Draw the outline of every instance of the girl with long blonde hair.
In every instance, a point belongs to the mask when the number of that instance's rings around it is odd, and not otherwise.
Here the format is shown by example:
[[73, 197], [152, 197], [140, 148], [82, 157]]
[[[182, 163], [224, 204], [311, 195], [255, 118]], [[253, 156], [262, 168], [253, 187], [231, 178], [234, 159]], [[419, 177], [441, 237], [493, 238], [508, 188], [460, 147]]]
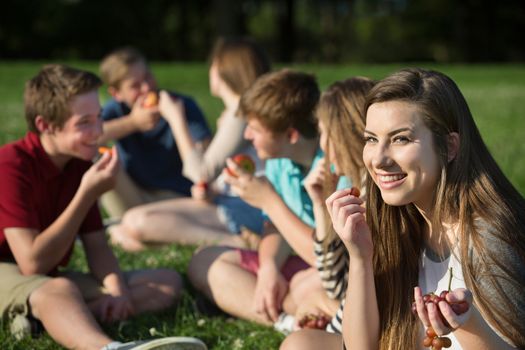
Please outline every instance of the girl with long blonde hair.
[[[420, 69], [407, 69], [393, 74], [378, 83], [367, 96], [365, 138], [363, 158], [368, 174], [366, 210], [361, 199], [351, 195], [348, 190], [337, 191], [328, 198], [327, 205], [335, 230], [347, 248], [351, 263], [348, 270], [349, 278], [343, 322], [343, 336], [346, 349], [421, 349], [429, 345], [425, 338], [448, 338], [450, 349], [490, 349], [525, 348], [525, 296], [522, 289], [525, 284], [525, 201], [504, 175], [484, 144], [463, 96], [454, 82], [442, 73]], [[423, 295], [447, 290], [449, 294], [431, 303]], [[457, 305], [466, 306], [459, 312]], [[308, 350], [307, 339], [302, 345]]]
[[[324, 291], [319, 302], [306, 301], [296, 314], [299, 321], [305, 317], [300, 312], [312, 313], [317, 316], [325, 315], [332, 317], [326, 328], [328, 332], [336, 334], [340, 340], [343, 303], [346, 290], [348, 266], [348, 255], [342, 242], [334, 231], [324, 204], [326, 199], [336, 188], [349, 187], [362, 188], [364, 184], [363, 180], [365, 171], [362, 159], [362, 151], [364, 144], [362, 137], [365, 125], [364, 106], [366, 95], [374, 84], [373, 80], [363, 77], [355, 77], [333, 83], [321, 96], [316, 112], [320, 137], [320, 145], [325, 154], [324, 158], [317, 163], [315, 168], [305, 180], [305, 187], [312, 201], [316, 225], [314, 236], [314, 251], [316, 259], [316, 267], [320, 275]], [[318, 343], [314, 341], [310, 345], [314, 347], [322, 346], [322, 342]]]

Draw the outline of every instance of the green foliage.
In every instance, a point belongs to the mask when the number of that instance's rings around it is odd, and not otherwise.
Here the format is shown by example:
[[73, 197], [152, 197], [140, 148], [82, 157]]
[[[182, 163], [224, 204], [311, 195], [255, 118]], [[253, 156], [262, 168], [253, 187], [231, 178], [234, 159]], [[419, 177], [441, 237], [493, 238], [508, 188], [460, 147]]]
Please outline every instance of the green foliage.
[[524, 61], [525, 55], [522, 34], [525, 30], [525, 9], [522, 0], [490, 1], [420, 0], [295, 0], [278, 1], [250, 0], [180, 0], [176, 1], [160, 0], [145, 2], [141, 0], [91, 0], [33, 1], [3, 0], [0, 15], [0, 57], [14, 59], [22, 58], [41, 59], [59, 57], [74, 59], [99, 59], [117, 46], [130, 45], [137, 47], [149, 57], [159, 60], [197, 61], [204, 60], [217, 36], [251, 36], [264, 45], [274, 59], [281, 61], [322, 62], [391, 62], [410, 61], [453, 62], [509, 62]]

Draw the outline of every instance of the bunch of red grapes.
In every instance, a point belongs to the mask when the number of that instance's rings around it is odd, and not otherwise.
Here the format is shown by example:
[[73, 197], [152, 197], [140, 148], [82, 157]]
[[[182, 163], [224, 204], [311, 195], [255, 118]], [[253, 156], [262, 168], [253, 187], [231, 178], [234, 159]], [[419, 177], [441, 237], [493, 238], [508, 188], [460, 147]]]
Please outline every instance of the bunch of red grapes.
[[[452, 268], [450, 268], [450, 275], [449, 279], [448, 290], [442, 291], [439, 295], [432, 293], [430, 293], [423, 295], [423, 302], [427, 305], [433, 302], [440, 315], [442, 321], [445, 326], [451, 328], [450, 325], [441, 313], [438, 304], [442, 301], [447, 302], [455, 313], [459, 315], [463, 314], [468, 311], [469, 307], [468, 302], [451, 303], [446, 300], [446, 298], [451, 289], [452, 273]], [[448, 348], [452, 346], [450, 338], [446, 337], [439, 337], [431, 326], [426, 329], [426, 335], [423, 341], [423, 347], [432, 347], [432, 350], [440, 350], [443, 348]], [[413, 301], [412, 308], [412, 312], [417, 315], [416, 303]]]
[[324, 330], [329, 322], [330, 320], [329, 318], [324, 315], [321, 315], [307, 314], [299, 320], [298, 324], [300, 328], [319, 329]]

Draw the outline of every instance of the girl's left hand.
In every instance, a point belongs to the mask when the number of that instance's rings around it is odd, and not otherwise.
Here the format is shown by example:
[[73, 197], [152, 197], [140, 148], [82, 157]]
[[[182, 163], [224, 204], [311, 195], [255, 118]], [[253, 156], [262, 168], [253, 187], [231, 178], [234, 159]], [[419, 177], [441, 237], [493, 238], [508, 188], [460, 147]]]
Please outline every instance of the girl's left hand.
[[167, 91], [163, 90], [159, 92], [159, 102], [158, 107], [159, 111], [164, 118], [169, 122], [174, 122], [179, 120], [183, 120], [185, 116], [185, 112], [184, 103], [182, 99], [178, 98], [173, 98]]
[[321, 158], [317, 163], [314, 169], [308, 174], [304, 180], [304, 186], [310, 198], [314, 204], [324, 204], [324, 188], [327, 183], [327, 179], [330, 178], [332, 181], [332, 185], [331, 189], [334, 190], [337, 184], [338, 176], [333, 174], [326, 171], [327, 165], [327, 161], [325, 158]]
[[[472, 294], [468, 289], [460, 288], [450, 291], [446, 297], [446, 301], [442, 300], [437, 305], [431, 301], [424, 304], [422, 292], [419, 286], [414, 288], [414, 296], [417, 313], [425, 328], [432, 327], [438, 336], [442, 336], [450, 333], [459, 328], [467, 322], [471, 316], [472, 312]], [[460, 308], [467, 311], [463, 313], [457, 314], [454, 309], [458, 310]]]

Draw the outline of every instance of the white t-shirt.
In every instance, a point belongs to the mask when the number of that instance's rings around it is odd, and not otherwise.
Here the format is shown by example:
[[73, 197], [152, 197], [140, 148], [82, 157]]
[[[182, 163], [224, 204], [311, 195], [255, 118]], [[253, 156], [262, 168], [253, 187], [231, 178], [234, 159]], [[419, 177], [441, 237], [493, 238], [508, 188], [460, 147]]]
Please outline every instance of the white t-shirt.
[[[438, 295], [444, 290], [448, 290], [448, 286], [450, 275], [449, 270], [452, 266], [452, 272], [453, 276], [451, 284], [451, 290], [462, 288], [466, 288], [461, 266], [460, 262], [453, 253], [447, 258], [441, 261], [435, 261], [439, 259], [431, 254], [427, 254], [424, 250], [422, 257], [422, 264], [419, 273], [419, 284], [423, 294], [433, 292]], [[446, 336], [452, 341], [452, 346], [447, 349], [454, 350], [462, 350], [461, 346], [452, 332]], [[422, 326], [420, 331], [421, 337], [421, 344], [423, 343], [423, 339], [425, 336], [425, 331]], [[421, 345], [421, 349], [429, 350]], [[433, 258], [432, 260], [429, 255]]]

